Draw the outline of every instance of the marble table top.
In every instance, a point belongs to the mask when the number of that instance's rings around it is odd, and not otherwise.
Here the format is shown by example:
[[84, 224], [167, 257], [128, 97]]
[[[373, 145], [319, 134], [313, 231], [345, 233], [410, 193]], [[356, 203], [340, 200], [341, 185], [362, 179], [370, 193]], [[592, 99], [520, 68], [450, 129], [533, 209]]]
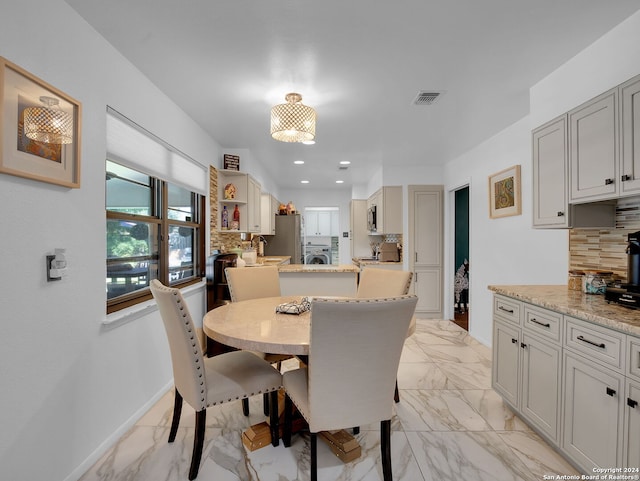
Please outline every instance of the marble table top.
[[297, 315], [276, 313], [276, 308], [280, 303], [300, 302], [301, 296], [276, 297], [256, 299], [238, 302], [233, 302], [210, 311], [203, 317], [203, 329], [206, 335], [219, 342], [236, 348], [277, 354], [308, 355], [309, 351], [310, 323], [310, 311]]
[[586, 294], [581, 291], [571, 290], [565, 285], [491, 285], [487, 287], [495, 293], [514, 298], [552, 310], [637, 336], [640, 336], [640, 310], [636, 310], [615, 304], [608, 304], [603, 295], [594, 295]]

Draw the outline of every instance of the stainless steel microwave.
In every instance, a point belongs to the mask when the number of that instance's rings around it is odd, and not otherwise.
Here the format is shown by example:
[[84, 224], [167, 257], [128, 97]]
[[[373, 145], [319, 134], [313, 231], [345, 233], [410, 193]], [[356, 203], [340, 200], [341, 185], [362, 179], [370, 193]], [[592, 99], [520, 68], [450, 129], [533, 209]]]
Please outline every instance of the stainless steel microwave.
[[370, 232], [376, 232], [377, 230], [377, 207], [373, 204], [367, 211], [367, 227]]

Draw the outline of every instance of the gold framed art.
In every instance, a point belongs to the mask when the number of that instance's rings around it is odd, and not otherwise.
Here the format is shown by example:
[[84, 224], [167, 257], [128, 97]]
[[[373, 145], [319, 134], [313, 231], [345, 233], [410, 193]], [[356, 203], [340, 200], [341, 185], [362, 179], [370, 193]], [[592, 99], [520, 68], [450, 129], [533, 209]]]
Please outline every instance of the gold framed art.
[[510, 216], [521, 215], [521, 188], [520, 165], [515, 165], [489, 176], [489, 208], [490, 218], [498, 218]]
[[72, 188], [80, 188], [81, 103], [73, 98], [4, 58], [0, 56], [0, 89], [2, 108], [0, 118], [0, 173], [3, 173]]

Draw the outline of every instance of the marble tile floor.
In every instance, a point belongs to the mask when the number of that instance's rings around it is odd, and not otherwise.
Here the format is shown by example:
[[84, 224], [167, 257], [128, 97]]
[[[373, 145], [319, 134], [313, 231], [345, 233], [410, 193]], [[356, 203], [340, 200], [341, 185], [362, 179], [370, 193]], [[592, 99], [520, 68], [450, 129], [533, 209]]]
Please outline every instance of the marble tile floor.
[[[391, 439], [392, 451], [393, 479], [399, 481], [541, 481], [545, 475], [580, 474], [508, 409], [491, 387], [491, 351], [454, 323], [448, 321], [418, 320], [416, 333], [406, 341], [398, 374], [401, 402], [395, 405]], [[241, 443], [241, 432], [250, 425], [263, 421], [261, 395], [251, 399], [251, 416], [244, 418], [239, 402], [208, 409], [205, 443], [198, 481], [309, 481], [309, 441], [306, 435], [294, 435], [292, 448], [268, 446], [249, 453]], [[82, 477], [80, 481], [186, 481], [192, 451], [194, 418], [193, 410], [185, 403], [177, 440], [170, 445], [167, 441], [173, 403], [172, 389]], [[362, 427], [358, 439], [362, 447], [362, 457], [347, 465], [335, 457], [323, 442], [318, 441], [318, 480], [323, 481], [382, 481], [378, 424]]]

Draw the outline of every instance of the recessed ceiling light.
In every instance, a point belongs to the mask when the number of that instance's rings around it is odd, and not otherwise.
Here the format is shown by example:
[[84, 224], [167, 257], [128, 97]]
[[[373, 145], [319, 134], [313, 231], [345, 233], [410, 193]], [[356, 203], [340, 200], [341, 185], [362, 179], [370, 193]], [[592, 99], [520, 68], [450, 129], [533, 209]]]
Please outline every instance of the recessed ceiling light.
[[305, 164], [304, 163], [304, 161], [302, 160], [298, 160], [294, 161], [294, 164], [299, 165]]
[[313, 145], [315, 144], [315, 140], [309, 140], [307, 141], [302, 141], [301, 143], [305, 145]]
[[301, 180], [301, 183], [303, 184], [307, 184], [311, 181], [307, 180]]
[[351, 162], [349, 161], [340, 161], [340, 164], [343, 165], [350, 165]]
[[337, 180], [335, 181], [337, 184], [341, 184], [345, 182], [342, 180]]

